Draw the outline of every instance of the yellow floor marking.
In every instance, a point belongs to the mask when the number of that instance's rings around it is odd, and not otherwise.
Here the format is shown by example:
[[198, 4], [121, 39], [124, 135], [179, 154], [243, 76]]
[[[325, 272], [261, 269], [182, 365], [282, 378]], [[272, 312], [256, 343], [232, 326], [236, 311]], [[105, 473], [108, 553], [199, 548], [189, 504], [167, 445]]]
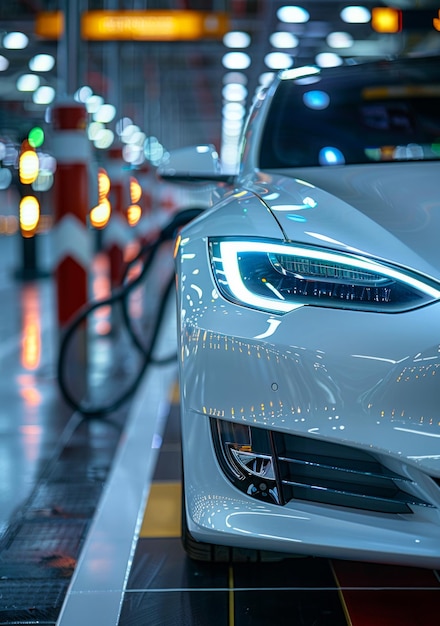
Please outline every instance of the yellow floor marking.
[[335, 571], [331, 562], [330, 560], [330, 564], [333, 576], [337, 585], [338, 589], [338, 594], [347, 623], [347, 626], [353, 626], [352, 623], [350, 615], [345, 600], [342, 589]]
[[140, 538], [176, 537], [180, 537], [181, 533], [181, 482], [154, 482], [151, 487], [147, 505], [140, 533]]
[[176, 405], [180, 404], [180, 387], [177, 380], [171, 388], [169, 401], [170, 400], [171, 404]]
[[229, 588], [228, 597], [229, 595], [228, 602], [229, 612], [228, 619], [229, 617], [228, 626], [234, 626], [235, 622], [235, 607], [234, 600], [235, 602], [234, 591], [234, 582], [233, 567], [229, 565], [228, 580]]

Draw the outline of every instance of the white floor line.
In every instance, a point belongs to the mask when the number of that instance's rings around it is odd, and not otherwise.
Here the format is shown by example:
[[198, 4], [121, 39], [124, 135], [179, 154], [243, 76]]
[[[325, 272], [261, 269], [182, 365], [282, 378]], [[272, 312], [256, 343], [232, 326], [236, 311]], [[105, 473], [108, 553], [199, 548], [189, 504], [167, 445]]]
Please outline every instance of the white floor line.
[[[176, 378], [176, 364], [152, 367], [148, 370], [132, 404], [129, 417], [114, 460], [112, 469], [71, 581], [57, 624], [61, 626], [117, 626], [126, 586], [156, 463], [170, 402], [170, 390]], [[168, 354], [176, 348], [174, 315], [169, 313], [159, 342], [160, 354]]]

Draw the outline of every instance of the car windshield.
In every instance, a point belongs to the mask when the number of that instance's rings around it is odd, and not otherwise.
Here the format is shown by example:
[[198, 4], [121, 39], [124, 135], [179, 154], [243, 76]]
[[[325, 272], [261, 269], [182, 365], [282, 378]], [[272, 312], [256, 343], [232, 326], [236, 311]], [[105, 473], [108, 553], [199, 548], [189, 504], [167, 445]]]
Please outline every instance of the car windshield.
[[263, 135], [260, 154], [260, 167], [264, 169], [370, 163], [382, 163], [396, 161], [440, 159], [440, 63], [438, 58], [420, 61], [416, 59], [391, 63], [387, 62], [339, 68], [300, 80], [282, 80], [272, 100]]

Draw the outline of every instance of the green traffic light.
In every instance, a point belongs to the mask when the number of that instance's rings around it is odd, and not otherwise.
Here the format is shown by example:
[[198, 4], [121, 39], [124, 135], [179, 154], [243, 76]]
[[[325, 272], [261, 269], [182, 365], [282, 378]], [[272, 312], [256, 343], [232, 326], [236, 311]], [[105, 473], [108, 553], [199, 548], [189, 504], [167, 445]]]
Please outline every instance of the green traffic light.
[[28, 137], [28, 141], [31, 147], [36, 148], [40, 147], [43, 143], [45, 138], [43, 128], [37, 126], [33, 128], [29, 131]]

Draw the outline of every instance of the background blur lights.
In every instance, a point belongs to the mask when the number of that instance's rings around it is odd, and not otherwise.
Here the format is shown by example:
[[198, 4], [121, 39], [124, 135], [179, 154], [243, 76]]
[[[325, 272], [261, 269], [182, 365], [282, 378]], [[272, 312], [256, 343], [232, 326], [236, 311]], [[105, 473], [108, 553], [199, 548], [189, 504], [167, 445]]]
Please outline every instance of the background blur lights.
[[327, 36], [326, 40], [329, 47], [334, 48], [342, 49], [343, 48], [350, 48], [353, 44], [353, 37], [349, 33], [343, 32], [332, 32]]
[[0, 71], [5, 71], [7, 70], [9, 66], [9, 62], [7, 58], [2, 55], [0, 55]]
[[92, 95], [85, 101], [87, 111], [92, 114], [97, 112], [100, 107], [104, 104], [104, 99], [100, 96], [96, 95]]
[[32, 71], [39, 72], [48, 72], [52, 70], [55, 64], [55, 60], [53, 56], [48, 54], [38, 54], [31, 59], [30, 59], [29, 63], [29, 67]]
[[4, 48], [9, 49], [23, 49], [27, 47], [29, 42], [28, 37], [24, 33], [20, 32], [10, 32], [4, 36], [3, 40], [3, 44]]
[[223, 66], [227, 69], [232, 69], [230, 70], [238, 69], [242, 70], [248, 68], [251, 64], [251, 58], [248, 54], [241, 52], [229, 52], [224, 55], [222, 61]]
[[37, 75], [33, 74], [26, 74], [19, 77], [16, 84], [18, 91], [25, 92], [31, 92], [36, 90], [40, 85], [40, 79]]
[[316, 56], [315, 60], [318, 66], [323, 68], [328, 67], [335, 67], [341, 65], [343, 62], [342, 58], [338, 55], [334, 53], [327, 52], [325, 53], [321, 53]]
[[111, 129], [103, 128], [98, 134], [94, 141], [95, 147], [99, 149], [108, 149], [112, 144], [114, 140], [114, 134]]
[[229, 48], [247, 48], [251, 42], [251, 38], [249, 34], [244, 32], [238, 31], [231, 31], [224, 36], [223, 41], [224, 45]]
[[56, 93], [54, 88], [47, 86], [40, 86], [34, 93], [32, 98], [34, 103], [44, 105], [50, 104], [55, 98]]
[[99, 108], [93, 115], [93, 119], [98, 122], [107, 123], [111, 122], [114, 118], [116, 114], [116, 109], [113, 105], [109, 104], [102, 104]]
[[266, 55], [264, 59], [265, 65], [269, 68], [275, 70], [279, 70], [289, 68], [293, 65], [293, 60], [291, 56], [285, 53], [279, 52], [273, 52]]
[[12, 180], [12, 174], [10, 170], [6, 168], [1, 168], [0, 166], [0, 190], [4, 190], [8, 188]]
[[247, 96], [247, 90], [245, 86], [241, 84], [237, 83], [228, 83], [223, 87], [222, 94], [225, 99], [231, 101], [237, 101], [239, 102], [245, 100]]
[[271, 44], [275, 48], [279, 48], [283, 49], [294, 48], [298, 46], [299, 40], [297, 36], [289, 32], [276, 32], [271, 35], [269, 39]]
[[34, 196], [26, 196], [21, 199], [19, 207], [19, 218], [21, 231], [26, 235], [31, 236], [34, 232], [38, 225], [40, 214], [40, 209], [38, 201]]
[[93, 90], [88, 86], [83, 86], [78, 89], [74, 95], [74, 98], [76, 101], [86, 103], [89, 98], [93, 95]]
[[368, 23], [371, 18], [371, 13], [366, 7], [362, 6], [347, 6], [341, 11], [340, 15], [342, 20], [347, 23]]
[[310, 15], [308, 11], [302, 7], [298, 6], [285, 6], [278, 9], [277, 14], [278, 19], [283, 22], [288, 23], [305, 23], [310, 19]]

